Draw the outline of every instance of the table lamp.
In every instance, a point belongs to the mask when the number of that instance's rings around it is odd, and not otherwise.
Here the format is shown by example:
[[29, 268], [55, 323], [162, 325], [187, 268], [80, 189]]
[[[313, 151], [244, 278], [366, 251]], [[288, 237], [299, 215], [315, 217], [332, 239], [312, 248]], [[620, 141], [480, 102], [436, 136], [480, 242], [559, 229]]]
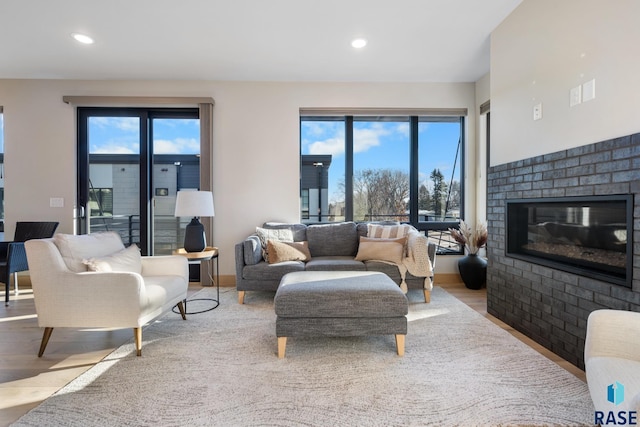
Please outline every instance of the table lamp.
[[199, 222], [199, 217], [214, 217], [214, 208], [212, 192], [206, 191], [185, 190], [183, 191], [178, 191], [176, 200], [175, 213], [175, 217], [193, 217], [190, 223], [186, 226], [185, 231], [184, 250], [187, 252], [202, 252], [206, 247], [206, 240], [204, 232], [204, 226]]

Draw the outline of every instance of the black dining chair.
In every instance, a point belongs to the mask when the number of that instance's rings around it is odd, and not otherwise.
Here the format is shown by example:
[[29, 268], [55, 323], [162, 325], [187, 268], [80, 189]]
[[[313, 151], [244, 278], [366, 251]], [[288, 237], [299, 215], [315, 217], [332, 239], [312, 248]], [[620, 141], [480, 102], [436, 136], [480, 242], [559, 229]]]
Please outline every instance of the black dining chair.
[[16, 295], [19, 293], [17, 272], [29, 270], [28, 265], [24, 242], [31, 239], [49, 238], [53, 236], [59, 223], [57, 222], [17, 222], [13, 241], [8, 241], [0, 242], [0, 281], [5, 281], [5, 305], [9, 305], [9, 292], [11, 275], [14, 274], [14, 288]]

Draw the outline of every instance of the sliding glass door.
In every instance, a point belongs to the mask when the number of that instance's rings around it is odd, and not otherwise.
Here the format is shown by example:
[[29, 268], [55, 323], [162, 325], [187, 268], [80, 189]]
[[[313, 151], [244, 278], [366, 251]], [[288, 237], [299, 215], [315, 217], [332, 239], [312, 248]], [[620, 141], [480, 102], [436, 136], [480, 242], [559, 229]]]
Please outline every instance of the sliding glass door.
[[197, 188], [199, 184], [199, 159], [200, 147], [198, 109], [140, 109], [78, 108], [78, 194], [77, 207], [78, 229], [81, 234], [102, 231], [117, 231], [126, 245], [137, 244], [145, 255], [166, 254], [181, 246], [183, 225], [173, 216], [176, 194], [181, 188]]

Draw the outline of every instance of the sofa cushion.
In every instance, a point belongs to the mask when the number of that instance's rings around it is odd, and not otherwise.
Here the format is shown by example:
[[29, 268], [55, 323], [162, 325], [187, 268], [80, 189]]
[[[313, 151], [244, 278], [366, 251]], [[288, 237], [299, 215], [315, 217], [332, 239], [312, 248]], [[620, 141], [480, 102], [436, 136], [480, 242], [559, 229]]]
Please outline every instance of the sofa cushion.
[[99, 232], [83, 235], [55, 234], [53, 240], [69, 270], [76, 272], [81, 272], [89, 270], [82, 260], [93, 257], [101, 257], [115, 253], [124, 249], [124, 245], [118, 233], [114, 232]]
[[351, 256], [324, 256], [322, 257], [313, 257], [310, 261], [306, 263], [305, 270], [308, 271], [366, 271], [366, 268], [363, 262], [357, 261]]
[[376, 260], [392, 262], [401, 265], [404, 252], [404, 247], [407, 241], [406, 237], [393, 239], [372, 238], [364, 237], [360, 237], [360, 241], [358, 251], [355, 259], [361, 261], [372, 260]]
[[83, 264], [87, 265], [89, 271], [106, 272], [116, 271], [119, 272], [131, 272], [141, 274], [142, 267], [141, 264], [141, 257], [139, 248], [134, 244], [125, 249], [124, 249], [113, 254], [102, 257], [93, 257], [83, 260]]
[[261, 262], [257, 264], [245, 266], [242, 272], [243, 279], [249, 280], [270, 281], [279, 281], [284, 274], [296, 271], [304, 271], [305, 267], [305, 263], [298, 261], [286, 261], [275, 264], [269, 264], [266, 262]]
[[338, 223], [311, 225], [307, 227], [307, 236], [310, 252], [312, 257], [325, 256], [355, 256], [357, 250], [358, 240], [356, 226], [355, 222], [345, 222], [343, 223]]
[[287, 223], [271, 222], [267, 222], [263, 224], [263, 228], [268, 229], [287, 229], [291, 231], [293, 236], [293, 241], [298, 242], [303, 241], [307, 241], [307, 237], [306, 233], [307, 227], [305, 224], [297, 223]]
[[402, 280], [399, 269], [396, 265], [378, 261], [373, 260], [369, 260], [364, 262], [367, 271], [378, 272], [384, 273], [392, 279], [395, 283], [400, 284]]
[[273, 264], [286, 261], [309, 261], [311, 257], [309, 251], [307, 242], [282, 242], [274, 240], [268, 240], [267, 245], [267, 249], [268, 263]]

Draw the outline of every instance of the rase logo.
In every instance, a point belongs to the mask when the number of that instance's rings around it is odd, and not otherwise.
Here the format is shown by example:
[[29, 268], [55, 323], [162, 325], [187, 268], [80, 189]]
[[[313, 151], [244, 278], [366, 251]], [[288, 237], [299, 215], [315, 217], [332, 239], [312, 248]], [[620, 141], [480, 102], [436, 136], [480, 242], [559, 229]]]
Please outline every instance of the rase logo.
[[[637, 411], [610, 411], [606, 412], [602, 411], [595, 411], [595, 424], [604, 426], [607, 425], [637, 425]], [[607, 388], [607, 400], [611, 403], [617, 406], [624, 402], [624, 385], [617, 381], [613, 384], [610, 384]]]

